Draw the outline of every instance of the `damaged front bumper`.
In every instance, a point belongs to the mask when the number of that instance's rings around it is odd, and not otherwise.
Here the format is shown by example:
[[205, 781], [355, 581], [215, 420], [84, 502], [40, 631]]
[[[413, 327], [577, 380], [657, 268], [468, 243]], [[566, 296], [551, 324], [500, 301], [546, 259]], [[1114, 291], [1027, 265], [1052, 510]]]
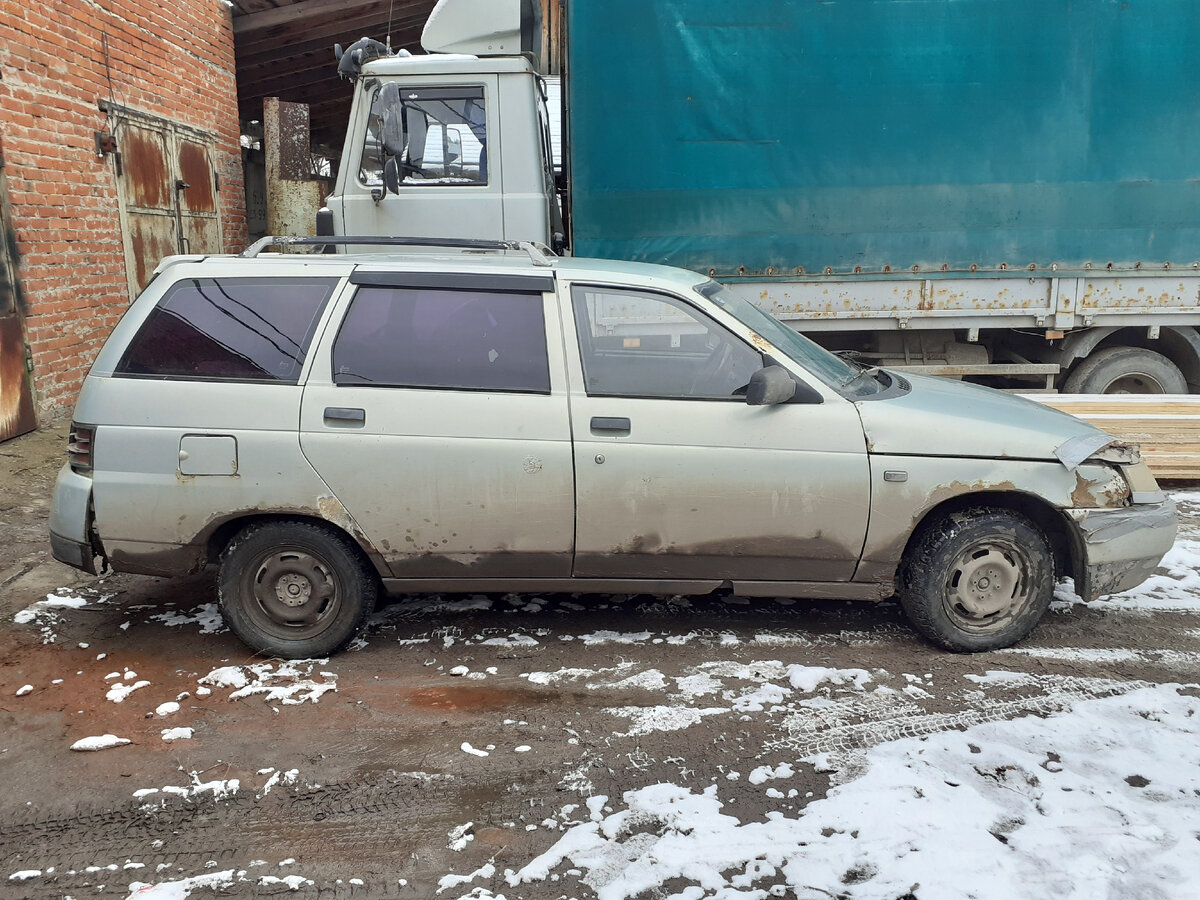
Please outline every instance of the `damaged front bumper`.
[[1135, 503], [1128, 507], [1103, 509], [1069, 509], [1065, 511], [1075, 522], [1081, 556], [1076, 567], [1076, 591], [1087, 602], [1099, 596], [1129, 590], [1147, 579], [1173, 544], [1177, 526], [1175, 501], [1165, 499], [1154, 503]]

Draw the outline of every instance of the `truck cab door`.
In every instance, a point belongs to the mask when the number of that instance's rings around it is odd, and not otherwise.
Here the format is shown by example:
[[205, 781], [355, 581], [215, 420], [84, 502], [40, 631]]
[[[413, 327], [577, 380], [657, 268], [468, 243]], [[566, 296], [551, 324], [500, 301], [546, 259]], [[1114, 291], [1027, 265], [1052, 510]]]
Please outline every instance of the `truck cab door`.
[[[336, 221], [340, 209], [345, 234], [504, 239], [503, 180], [498, 114], [498, 80], [496, 75], [476, 75], [407, 82], [364, 79], [352, 122], [336, 195], [328, 200]], [[394, 193], [385, 186], [385, 167], [395, 165]]]

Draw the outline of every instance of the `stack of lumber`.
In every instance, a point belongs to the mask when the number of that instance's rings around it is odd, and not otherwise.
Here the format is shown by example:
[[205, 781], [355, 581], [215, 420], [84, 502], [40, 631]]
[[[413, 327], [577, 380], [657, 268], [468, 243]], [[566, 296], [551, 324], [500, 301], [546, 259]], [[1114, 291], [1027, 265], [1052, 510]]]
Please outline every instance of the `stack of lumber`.
[[1200, 396], [1176, 395], [1109, 395], [1029, 394], [1029, 398], [1076, 416], [1117, 437], [1140, 445], [1142, 453], [1156, 477], [1160, 479], [1200, 480]]

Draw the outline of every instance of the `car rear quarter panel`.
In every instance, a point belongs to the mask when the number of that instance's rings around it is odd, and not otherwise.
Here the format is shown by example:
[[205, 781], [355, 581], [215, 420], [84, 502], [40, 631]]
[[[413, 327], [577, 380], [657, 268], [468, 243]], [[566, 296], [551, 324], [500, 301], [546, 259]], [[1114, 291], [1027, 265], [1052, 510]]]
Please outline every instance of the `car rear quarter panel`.
[[[99, 423], [94, 448], [93, 494], [96, 514], [95, 527], [114, 570], [174, 575], [193, 570], [204, 563], [207, 537], [224, 523], [245, 516], [287, 513], [326, 519], [358, 537], [354, 523], [301, 453], [297, 428], [301, 387], [289, 385], [171, 381], [90, 376], [76, 412], [79, 420]], [[194, 435], [232, 437], [237, 451], [232, 474], [184, 475], [180, 466], [181, 440]]]

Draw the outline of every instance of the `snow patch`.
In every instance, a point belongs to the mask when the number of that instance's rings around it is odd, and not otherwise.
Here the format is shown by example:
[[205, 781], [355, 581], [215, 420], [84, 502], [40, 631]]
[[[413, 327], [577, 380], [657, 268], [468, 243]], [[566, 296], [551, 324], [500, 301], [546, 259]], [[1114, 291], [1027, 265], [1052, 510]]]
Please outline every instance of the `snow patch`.
[[265, 703], [281, 703], [285, 705], [297, 705], [307, 701], [317, 703], [326, 692], [337, 691], [337, 674], [323, 670], [319, 674], [325, 680], [318, 682], [311, 677], [316, 666], [327, 664], [329, 659], [290, 660], [279, 664], [266, 662], [240, 666], [227, 666], [218, 668], [199, 679], [200, 684], [216, 687], [234, 687], [228, 699], [237, 700], [254, 695], [262, 695]]
[[872, 674], [863, 669], [843, 669], [797, 665], [790, 665], [787, 669], [787, 676], [792, 686], [803, 693], [814, 693], [820, 684], [827, 683], [834, 685], [850, 685], [856, 690], [864, 690], [866, 684], [873, 680]]
[[195, 608], [188, 613], [176, 612], [168, 612], [150, 616], [151, 620], [159, 622], [169, 627], [177, 627], [185, 625], [198, 624], [200, 627], [199, 634], [211, 634], [220, 633], [228, 630], [225, 625], [216, 603], [205, 603]]
[[156, 883], [131, 882], [127, 900], [184, 900], [194, 891], [200, 888], [204, 888], [216, 891], [230, 888], [235, 883], [235, 871], [231, 869], [223, 871], [199, 875], [174, 881]]
[[131, 743], [130, 739], [123, 738], [107, 733], [103, 735], [83, 738], [71, 745], [70, 749], [76, 751], [98, 751]]
[[151, 684], [146, 680], [141, 680], [133, 683], [120, 682], [113, 685], [106, 693], [106, 698], [110, 701], [116, 703], [122, 703], [130, 694]]
[[[39, 626], [44, 644], [53, 643], [57, 638], [53, 628], [61, 621], [60, 610], [84, 608], [88, 603], [88, 599], [76, 595], [49, 593], [44, 600], [37, 601], [14, 614], [13, 621], [19, 625], [35, 623]], [[97, 602], [103, 602], [104, 598], [97, 598]]]
[[[799, 819], [775, 811], [745, 823], [724, 810], [715, 784], [698, 793], [673, 784], [658, 784], [624, 793], [624, 808], [599, 820], [573, 824], [549, 850], [504, 877], [510, 886], [562, 877], [555, 870], [569, 863], [599, 900], [621, 900], [660, 893], [675, 879], [700, 887], [672, 895], [678, 898], [795, 896], [896, 897], [920, 891], [921, 896], [1009, 900], [1015, 885], [1037, 885], [1039, 896], [1173, 897], [1200, 867], [1200, 757], [1200, 698], [1181, 693], [1178, 685], [1161, 685], [1113, 697], [1079, 701], [1066, 712], [1046, 718], [1031, 716], [882, 744], [868, 750], [862, 775], [808, 804]], [[932, 862], [929, 848], [949, 849]]]
[[591, 646], [610, 643], [623, 644], [634, 644], [646, 642], [652, 637], [652, 633], [647, 631], [632, 633], [623, 633], [607, 630], [602, 630], [579, 636], [586, 646]]
[[616, 734], [621, 737], [632, 737], [657, 732], [665, 732], [685, 729], [699, 722], [703, 717], [730, 712], [729, 708], [697, 708], [666, 706], [655, 706], [651, 707], [616, 707], [604, 709], [611, 715], [631, 719], [630, 731]]

